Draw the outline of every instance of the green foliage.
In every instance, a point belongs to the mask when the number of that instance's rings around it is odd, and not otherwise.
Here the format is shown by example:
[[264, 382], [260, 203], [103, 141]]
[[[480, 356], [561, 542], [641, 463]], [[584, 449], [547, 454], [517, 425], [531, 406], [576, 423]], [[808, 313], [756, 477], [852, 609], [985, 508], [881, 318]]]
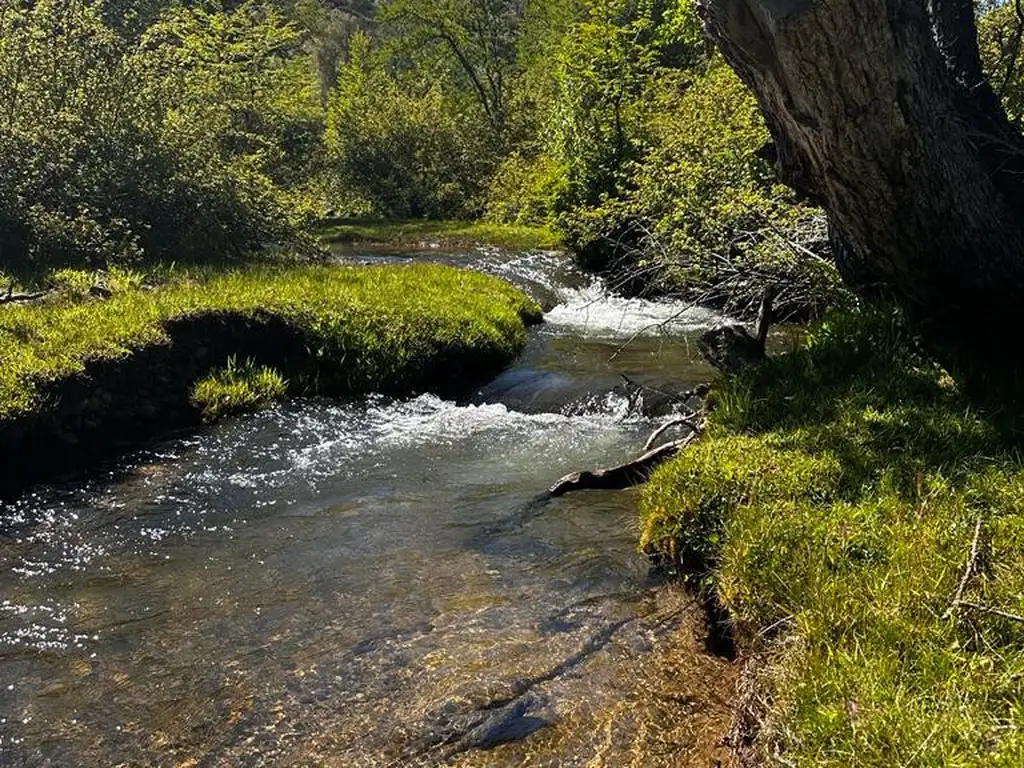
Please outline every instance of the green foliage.
[[1014, 2], [983, 2], [978, 23], [978, 41], [984, 69], [989, 82], [1000, 97], [1011, 121], [1019, 127], [1024, 127], [1024, 61], [1022, 41], [1024, 34], [1024, 18], [1018, 17], [1017, 6]]
[[419, 264], [399, 267], [257, 266], [228, 272], [180, 273], [156, 290], [123, 290], [102, 301], [70, 301], [57, 297], [48, 303], [0, 307], [0, 334], [3, 364], [0, 368], [0, 420], [45, 407], [39, 392], [47, 382], [77, 374], [89, 360], [114, 360], [167, 340], [166, 324], [174, 318], [224, 312], [249, 318], [261, 313], [277, 316], [308, 336], [306, 368], [298, 372], [307, 386], [316, 389], [318, 380], [336, 390], [360, 394], [414, 379], [440, 357], [453, 350], [475, 350], [479, 356], [507, 362], [525, 343], [524, 317], [539, 317], [539, 308], [522, 293], [496, 278], [435, 265]]
[[755, 312], [764, 286], [782, 287], [776, 307], [780, 316], [816, 314], [828, 307], [849, 303], [836, 270], [819, 255], [827, 241], [822, 212], [797, 203], [789, 190], [775, 183], [773, 170], [757, 153], [770, 140], [754, 98], [731, 70], [717, 58], [697, 70], [663, 73], [649, 88], [644, 100], [650, 112], [644, 127], [647, 146], [644, 156], [629, 166], [628, 184], [612, 197], [563, 217], [572, 239], [581, 244], [613, 240], [620, 244], [611, 261], [620, 260], [626, 268], [656, 270], [661, 289], [744, 316]]
[[299, 32], [269, 5], [249, 1], [228, 12], [174, 5], [138, 36], [106, 24], [103, 4], [47, 0], [8, 0], [0, 17], [0, 174], [5, 180], [0, 195], [0, 258], [8, 271], [40, 274], [55, 266], [97, 267], [147, 256], [202, 260], [250, 251], [267, 242], [293, 238], [300, 215], [295, 197], [286, 192], [304, 179], [319, 141], [310, 77], [294, 55]]
[[758, 153], [770, 139], [754, 98], [731, 70], [705, 44], [693, 4], [687, 0], [649, 0], [641, 3], [583, 2], [557, 37], [548, 33], [543, 67], [535, 69], [537, 53], [525, 45], [523, 81], [534, 96], [535, 135], [506, 156], [491, 181], [487, 194], [487, 216], [499, 221], [555, 225], [589, 268], [642, 273], [653, 287], [745, 316], [755, 311], [765, 286], [783, 287], [777, 305], [780, 315], [806, 317], [851, 302], [830, 262], [823, 214], [797, 202], [791, 192], [774, 181], [774, 169]]
[[584, 3], [584, 18], [573, 26], [558, 48], [554, 68], [556, 92], [544, 130], [547, 151], [566, 172], [567, 195], [555, 206], [560, 210], [599, 204], [605, 196], [614, 196], [630, 184], [631, 164], [643, 158], [649, 140], [645, 130], [653, 111], [651, 97], [668, 67], [691, 68], [701, 65], [705, 50], [696, 31], [698, 23], [688, 0], [666, 0], [637, 3], [594, 1]]
[[486, 193], [486, 218], [496, 222], [532, 225], [557, 226], [557, 216], [569, 194], [568, 168], [548, 154], [529, 156], [515, 152], [504, 159], [491, 180]]
[[908, 764], [933, 766], [1016, 765], [1022, 759], [1024, 631], [1021, 624], [963, 606], [946, 616], [969, 557], [975, 526], [981, 520], [980, 557], [964, 594], [967, 601], [1020, 614], [1024, 607], [1024, 467], [1014, 446], [959, 393], [950, 378], [921, 352], [897, 315], [878, 309], [864, 314], [834, 316], [814, 330], [799, 348], [742, 375], [718, 382], [713, 392], [714, 409], [706, 438], [657, 472], [642, 498], [648, 547], [684, 558], [705, 574], [742, 635], [752, 642], [766, 631], [776, 634], [759, 682], [771, 703], [763, 715], [759, 746], [768, 764], [776, 754], [799, 766]]
[[329, 108], [327, 142], [339, 185], [355, 199], [348, 202], [348, 213], [377, 215], [392, 218], [459, 218], [479, 212], [479, 198], [493, 163], [494, 150], [489, 145], [490, 133], [480, 114], [460, 103], [459, 95], [448, 92], [442, 82], [423, 79], [403, 82], [388, 72], [382, 61], [383, 53], [373, 51], [366, 36], [355, 36], [349, 62], [342, 68]]
[[253, 359], [247, 359], [239, 365], [235, 357], [231, 357], [224, 368], [217, 370], [194, 384], [190, 398], [192, 403], [201, 410], [205, 421], [214, 421], [228, 414], [264, 408], [284, 398], [287, 392], [287, 383], [280, 373], [267, 366], [259, 365]]
[[482, 113], [491, 129], [500, 134], [509, 123], [509, 105], [517, 60], [517, 31], [525, 10], [522, 0], [388, 0], [381, 5], [378, 19], [393, 31], [389, 41], [391, 55], [402, 61], [417, 64], [429, 62], [442, 77], [451, 81], [456, 91], [468, 94]]

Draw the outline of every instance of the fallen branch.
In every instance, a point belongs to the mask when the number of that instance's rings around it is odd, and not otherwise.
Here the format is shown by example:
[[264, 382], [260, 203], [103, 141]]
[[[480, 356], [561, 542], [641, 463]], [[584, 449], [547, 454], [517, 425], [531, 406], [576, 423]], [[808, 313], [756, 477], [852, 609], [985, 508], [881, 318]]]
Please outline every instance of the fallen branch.
[[38, 292], [36, 293], [23, 293], [11, 294], [0, 296], [0, 304], [34, 301], [43, 298], [46, 294], [46, 292]]
[[670, 420], [661, 426], [652, 433], [645, 444], [644, 449], [646, 451], [650, 450], [657, 440], [662, 435], [671, 428], [684, 425], [689, 426], [692, 432], [696, 432], [700, 431], [699, 426], [692, 420], [697, 414], [689, 414], [691, 415]]
[[1007, 612], [1002, 610], [990, 607], [967, 601], [961, 601], [957, 604], [977, 611], [994, 615], [1024, 624], [1024, 616]]
[[959, 605], [965, 605], [962, 599], [968, 583], [975, 570], [979, 551], [979, 545], [982, 528], [982, 518], [979, 514], [976, 524], [973, 538], [970, 549], [970, 554], [963, 574], [951, 603], [941, 618], [946, 621], [951, 617]]
[[614, 467], [573, 473], [563, 477], [548, 490], [550, 497], [559, 497], [567, 493], [580, 490], [615, 490], [629, 488], [646, 481], [655, 468], [665, 461], [675, 456], [684, 448], [700, 436], [700, 431], [696, 430], [682, 439], [664, 444], [647, 452], [632, 461]]
[[33, 301], [41, 298], [45, 296], [47, 292], [21, 293], [14, 293], [14, 284], [13, 280], [9, 285], [6, 293], [0, 296], [0, 304]]

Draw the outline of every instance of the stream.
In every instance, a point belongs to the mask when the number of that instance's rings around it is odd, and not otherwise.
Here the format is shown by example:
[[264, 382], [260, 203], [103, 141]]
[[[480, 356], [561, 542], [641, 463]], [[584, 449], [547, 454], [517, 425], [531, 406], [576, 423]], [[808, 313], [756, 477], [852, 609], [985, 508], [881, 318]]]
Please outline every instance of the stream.
[[[637, 548], [636, 491], [576, 493], [541, 505], [532, 500], [566, 472], [617, 463], [638, 454], [651, 431], [678, 407], [671, 396], [711, 377], [694, 350], [695, 335], [719, 320], [707, 310], [607, 296], [601, 281], [574, 271], [564, 255], [479, 249], [468, 253], [340, 253], [338, 257], [363, 261], [442, 260], [497, 274], [529, 290], [547, 309], [545, 324], [531, 330], [527, 349], [513, 367], [462, 403], [426, 395], [398, 402], [373, 396], [353, 403], [303, 399], [164, 442], [76, 483], [42, 487], [0, 507], [0, 766], [628, 766], [711, 765], [728, 722], [735, 666], [703, 650], [703, 614], [685, 589], [657, 581]], [[621, 375], [646, 387], [640, 397]]]

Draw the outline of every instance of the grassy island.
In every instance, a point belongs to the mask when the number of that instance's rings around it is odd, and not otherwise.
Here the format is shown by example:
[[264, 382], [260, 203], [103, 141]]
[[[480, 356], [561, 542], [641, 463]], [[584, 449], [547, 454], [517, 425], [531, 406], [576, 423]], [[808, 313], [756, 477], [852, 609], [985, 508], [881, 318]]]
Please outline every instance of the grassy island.
[[524, 323], [539, 319], [539, 310], [524, 294], [495, 278], [434, 264], [377, 267], [255, 266], [224, 272], [190, 273], [148, 288], [139, 280], [109, 281], [100, 299], [86, 291], [59, 291], [43, 302], [0, 307], [0, 355], [0, 445], [7, 460], [6, 486], [39, 473], [38, 456], [80, 458], [163, 429], [192, 423], [243, 407], [262, 404], [289, 392], [352, 396], [372, 391], [399, 394], [428, 390], [455, 394], [499, 370], [519, 352], [525, 341]]

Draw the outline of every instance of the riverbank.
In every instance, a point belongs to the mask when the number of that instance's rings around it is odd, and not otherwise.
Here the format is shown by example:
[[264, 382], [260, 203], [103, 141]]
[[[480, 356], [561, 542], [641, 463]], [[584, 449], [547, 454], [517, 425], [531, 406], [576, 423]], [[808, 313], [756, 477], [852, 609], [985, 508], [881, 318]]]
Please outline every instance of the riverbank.
[[396, 220], [392, 221], [369, 219], [325, 219], [314, 230], [314, 234], [327, 244], [369, 244], [393, 247], [410, 247], [415, 246], [457, 248], [473, 247], [481, 245], [524, 250], [555, 250], [563, 245], [558, 233], [543, 228], [475, 221]]
[[1016, 765], [1024, 763], [1024, 626], [1015, 616], [1024, 613], [1024, 470], [1019, 455], [994, 426], [966, 400], [946, 373], [916, 350], [909, 335], [891, 314], [835, 316], [811, 334], [804, 346], [741, 376], [720, 381], [711, 392], [712, 411], [705, 437], [655, 473], [642, 498], [643, 546], [676, 562], [712, 593], [729, 617], [736, 638], [752, 658], [744, 738], [753, 740], [750, 762], [807, 766]]
[[5, 467], [0, 490], [10, 491], [70, 468], [80, 468], [168, 430], [195, 425], [207, 418], [291, 393], [345, 396], [376, 392], [397, 395], [431, 391], [452, 396], [494, 375], [517, 355], [525, 342], [525, 323], [540, 320], [539, 308], [524, 294], [496, 278], [435, 265], [419, 264], [399, 267], [255, 266], [229, 271], [184, 274], [149, 289], [139, 281], [98, 297], [82, 294], [57, 294], [42, 302], [0, 308], [0, 334], [4, 339], [4, 364], [0, 369], [0, 457]]

